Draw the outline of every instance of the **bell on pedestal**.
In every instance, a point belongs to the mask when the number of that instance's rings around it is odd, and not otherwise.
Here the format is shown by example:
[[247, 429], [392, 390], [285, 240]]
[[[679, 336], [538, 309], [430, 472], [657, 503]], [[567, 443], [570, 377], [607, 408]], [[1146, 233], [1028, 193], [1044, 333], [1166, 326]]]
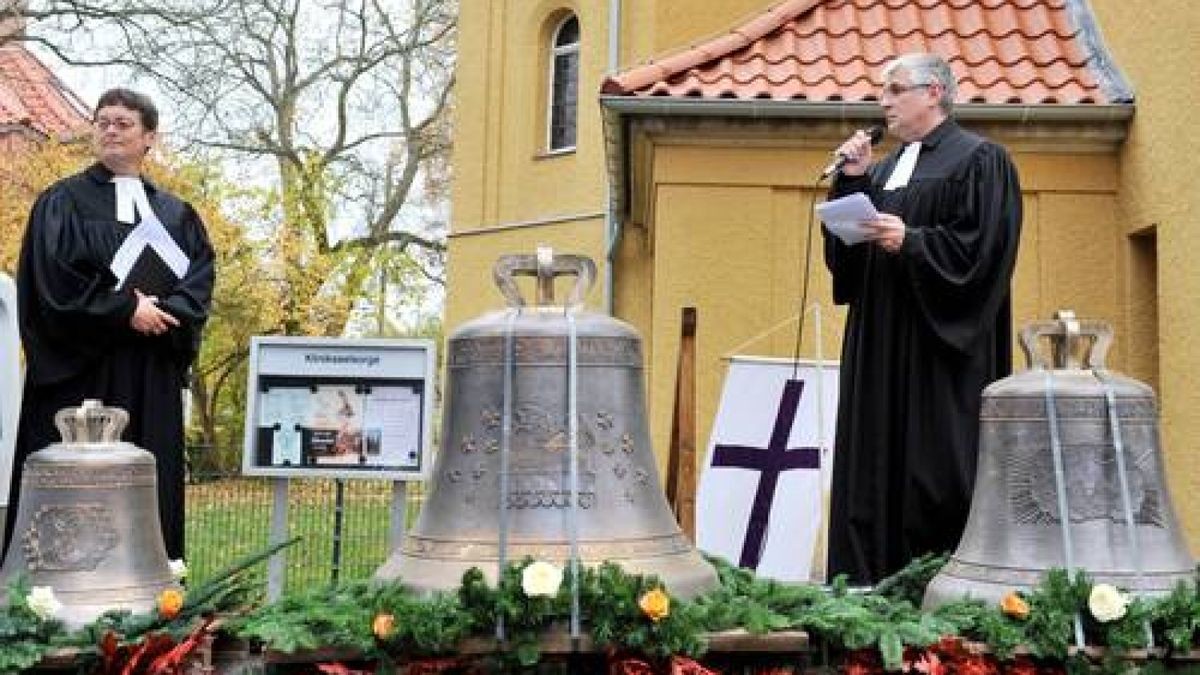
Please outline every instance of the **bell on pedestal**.
[[[1151, 387], [1104, 369], [1104, 356], [1112, 340], [1112, 327], [1099, 321], [1077, 321], [1072, 313], [1063, 311], [1056, 320], [1027, 325], [1019, 336], [1031, 369], [993, 383], [984, 391], [981, 410], [980, 449], [974, 495], [966, 528], [954, 555], [927, 588], [924, 603], [927, 609], [968, 595], [993, 603], [1010, 591], [1032, 589], [1051, 568], [1084, 570], [1095, 582], [1105, 582], [1141, 595], [1166, 594], [1179, 582], [1194, 579], [1194, 562], [1182, 538], [1165, 482], [1159, 446], [1156, 399]], [[1042, 337], [1052, 340], [1052, 364], [1040, 350]]]
[[137, 613], [154, 609], [159, 592], [175, 585], [165, 551], [158, 514], [155, 459], [152, 454], [119, 439], [129, 417], [123, 409], [103, 407], [99, 401], [87, 400], [79, 407], [59, 410], [54, 421], [64, 440], [32, 454], [25, 461], [14, 533], [0, 573], [0, 584], [22, 574], [31, 586], [50, 586], [63, 607], [56, 616], [70, 628], [80, 627], [111, 609], [128, 609]]
[[[716, 586], [716, 575], [676, 524], [660, 486], [645, 417], [641, 342], [633, 327], [604, 315], [585, 311], [579, 306], [595, 277], [595, 264], [585, 256], [559, 255], [540, 248], [538, 256], [501, 256], [493, 275], [510, 307], [464, 324], [449, 337], [442, 448], [435, 461], [429, 494], [414, 527], [375, 575], [381, 579], [400, 579], [408, 586], [422, 592], [458, 588], [464, 571], [477, 566], [494, 584], [500, 560], [518, 561], [526, 557], [564, 563], [575, 549], [584, 566], [612, 561], [631, 573], [656, 574], [673, 594], [688, 598]], [[537, 276], [538, 303], [526, 306], [513, 276]], [[567, 274], [578, 279], [565, 305], [553, 302], [554, 278]]]

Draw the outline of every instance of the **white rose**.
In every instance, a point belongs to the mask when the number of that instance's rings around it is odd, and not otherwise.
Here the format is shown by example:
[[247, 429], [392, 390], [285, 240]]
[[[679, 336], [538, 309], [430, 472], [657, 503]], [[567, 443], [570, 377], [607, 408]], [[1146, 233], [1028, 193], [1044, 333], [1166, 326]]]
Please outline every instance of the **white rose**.
[[37, 586], [32, 588], [26, 599], [26, 603], [30, 610], [42, 620], [47, 620], [56, 616], [63, 606], [56, 598], [52, 588], [48, 586]]
[[563, 580], [563, 570], [549, 562], [541, 561], [535, 561], [524, 568], [522, 575], [522, 588], [526, 596], [532, 597], [539, 596], [552, 597], [556, 595]]
[[169, 569], [172, 576], [177, 581], [185, 579], [187, 577], [188, 571], [186, 564], [183, 559], [169, 560]]
[[1106, 623], [1118, 620], [1125, 616], [1129, 600], [1127, 596], [1110, 584], [1095, 584], [1092, 589], [1088, 601], [1089, 610], [1098, 621]]

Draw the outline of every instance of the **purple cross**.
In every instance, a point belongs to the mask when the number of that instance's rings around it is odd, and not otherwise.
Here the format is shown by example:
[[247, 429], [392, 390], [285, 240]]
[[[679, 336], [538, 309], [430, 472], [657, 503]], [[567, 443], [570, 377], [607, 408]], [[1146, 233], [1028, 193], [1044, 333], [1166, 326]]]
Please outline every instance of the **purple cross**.
[[804, 381], [792, 379], [786, 382], [769, 442], [766, 448], [718, 444], [714, 451], [713, 466], [753, 469], [761, 472], [739, 561], [739, 567], [757, 569], [764, 547], [766, 529], [779, 476], [782, 472], [794, 469], [814, 469], [819, 467], [820, 460], [819, 447], [788, 448], [787, 444], [804, 387]]

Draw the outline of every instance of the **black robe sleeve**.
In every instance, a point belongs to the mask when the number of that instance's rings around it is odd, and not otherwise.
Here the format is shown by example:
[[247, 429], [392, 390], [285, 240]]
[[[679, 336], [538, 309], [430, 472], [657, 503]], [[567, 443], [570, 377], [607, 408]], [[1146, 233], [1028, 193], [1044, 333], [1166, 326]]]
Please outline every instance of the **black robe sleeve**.
[[159, 306], [180, 321], [180, 325], [168, 331], [173, 347], [179, 357], [179, 362], [185, 367], [191, 364], [198, 352], [203, 328], [208, 316], [215, 275], [215, 255], [199, 216], [191, 206], [185, 203], [180, 228], [184, 241], [179, 242], [190, 258], [188, 270], [169, 296], [159, 301]]
[[[825, 262], [832, 276], [833, 286], [833, 299], [836, 304], [848, 304], [859, 297], [866, 270], [866, 263], [869, 246], [860, 243], [849, 247], [823, 226], [822, 231], [825, 241]], [[829, 198], [833, 199], [857, 192], [862, 192], [872, 198], [873, 183], [870, 171], [861, 176], [846, 176], [839, 173], [829, 191]]]
[[106, 350], [113, 341], [124, 337], [130, 330], [129, 321], [136, 307], [136, 300], [131, 292], [112, 291], [115, 279], [107, 267], [96, 265], [88, 254], [88, 242], [78, 240], [70, 234], [81, 230], [71, 223], [80, 217], [72, 202], [71, 192], [59, 184], [41, 195], [32, 209], [19, 259], [17, 279], [22, 339], [29, 364], [28, 376], [35, 385], [63, 380], [75, 374], [91, 360]]
[[998, 309], [1008, 296], [1009, 284], [1019, 242], [1022, 211], [1021, 191], [1016, 170], [1004, 148], [991, 143], [982, 143], [970, 157], [957, 180], [947, 181], [940, 202], [951, 206], [932, 222], [910, 225], [900, 252], [908, 270], [913, 294], [927, 323], [942, 340], [959, 351], [967, 352], [980, 335], [991, 331]]

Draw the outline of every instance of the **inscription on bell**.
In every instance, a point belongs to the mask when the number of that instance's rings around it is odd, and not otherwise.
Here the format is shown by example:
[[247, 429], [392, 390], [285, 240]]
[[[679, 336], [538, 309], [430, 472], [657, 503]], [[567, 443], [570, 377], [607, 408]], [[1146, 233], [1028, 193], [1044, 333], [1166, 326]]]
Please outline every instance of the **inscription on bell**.
[[[569, 490], [554, 488], [552, 489], [517, 489], [510, 492], [508, 503], [509, 509], [564, 508], [568, 508], [571, 503]], [[578, 504], [580, 509], [590, 509], [596, 503], [596, 494], [594, 490], [580, 490], [578, 494]]]
[[117, 545], [120, 538], [113, 526], [113, 514], [106, 506], [99, 504], [75, 504], [71, 505], [43, 505], [35, 512], [27, 529], [23, 535], [23, 546], [29, 571], [81, 571], [94, 570]]
[[[570, 471], [558, 461], [553, 468], [539, 464], [520, 462], [513, 469], [508, 501], [508, 507], [512, 509], [567, 508], [571, 506]], [[595, 471], [587, 464], [582, 462], [578, 474], [579, 485], [578, 492], [578, 506], [583, 509], [590, 509], [596, 502], [597, 496]]]
[[[1082, 444], [1063, 446], [1063, 454], [1070, 520], [1075, 523], [1104, 520], [1124, 525], [1123, 503], [1116, 460], [1111, 447]], [[1024, 525], [1059, 524], [1061, 520], [1055, 486], [1055, 477], [1050, 450], [1046, 448], [1025, 447], [1009, 457], [1009, 501], [1013, 522]], [[1135, 524], [1162, 528], [1166, 524], [1160, 491], [1155, 487], [1154, 456], [1150, 451], [1143, 451], [1137, 456], [1127, 455], [1128, 485]]]

